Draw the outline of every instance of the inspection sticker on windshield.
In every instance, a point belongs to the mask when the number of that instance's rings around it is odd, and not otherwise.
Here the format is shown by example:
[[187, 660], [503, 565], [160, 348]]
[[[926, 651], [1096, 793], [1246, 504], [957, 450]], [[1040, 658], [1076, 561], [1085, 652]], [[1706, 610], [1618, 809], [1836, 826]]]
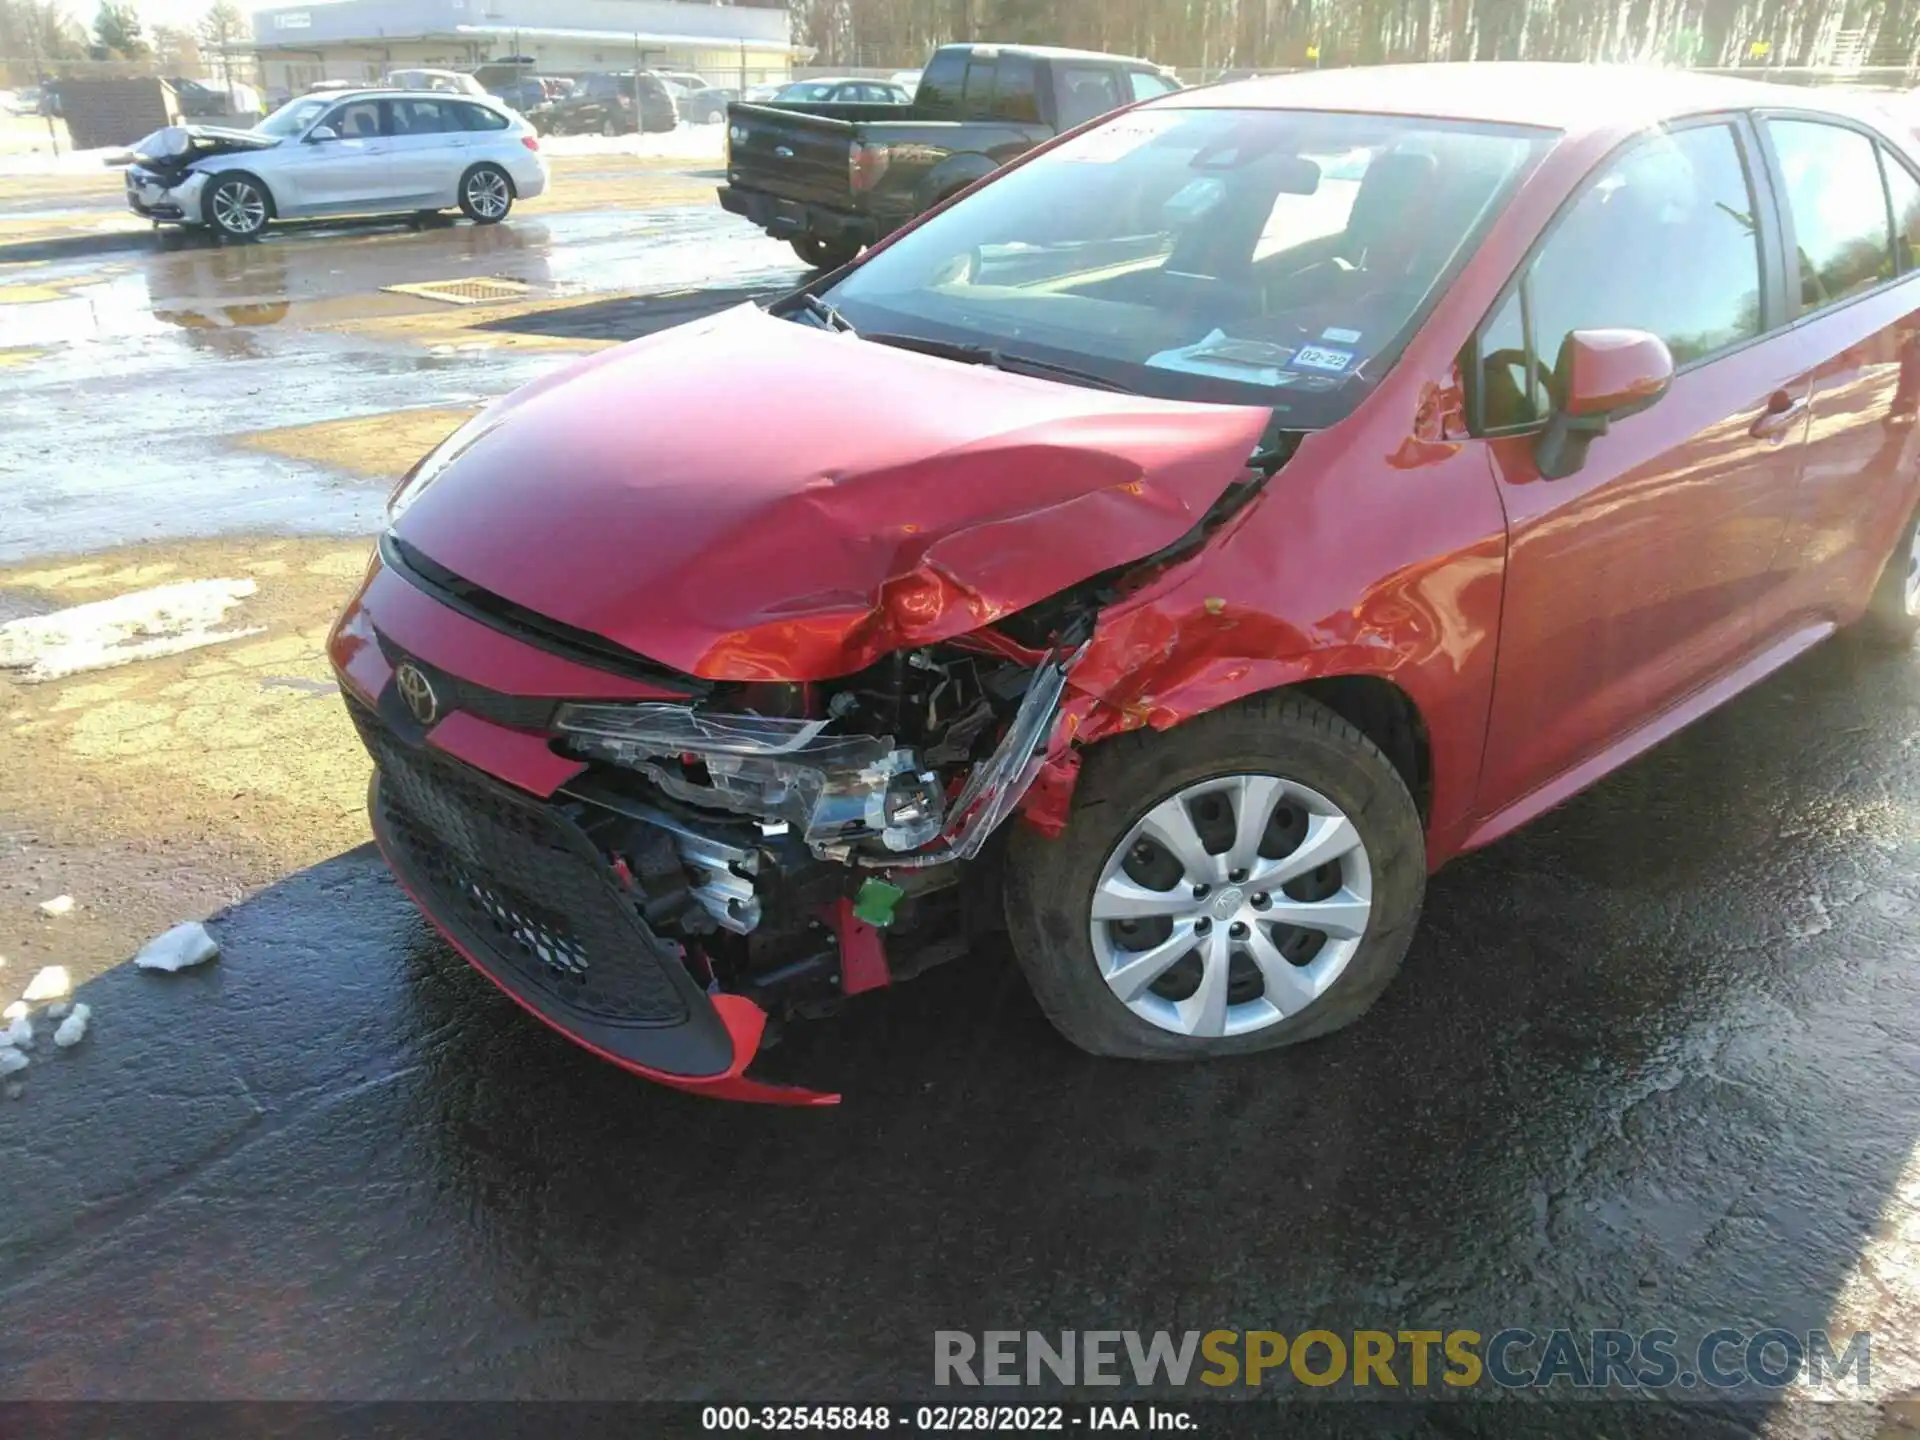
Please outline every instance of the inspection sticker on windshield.
[[1292, 368], [1301, 368], [1330, 373], [1345, 373], [1356, 357], [1352, 351], [1311, 345], [1300, 347], [1289, 363]]
[[1322, 340], [1339, 344], [1356, 344], [1362, 337], [1362, 332], [1348, 329], [1330, 327], [1323, 329], [1320, 337]]
[[1147, 145], [1177, 122], [1182, 112], [1149, 110], [1131, 114], [1099, 127], [1051, 152], [1049, 159], [1087, 163], [1112, 163]]

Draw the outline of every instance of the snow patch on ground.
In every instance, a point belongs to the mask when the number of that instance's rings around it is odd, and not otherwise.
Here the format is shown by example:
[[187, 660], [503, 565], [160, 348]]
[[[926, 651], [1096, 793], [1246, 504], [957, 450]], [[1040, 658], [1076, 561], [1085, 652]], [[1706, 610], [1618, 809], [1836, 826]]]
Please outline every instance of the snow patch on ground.
[[83, 1003], [75, 1004], [71, 1011], [56, 1028], [53, 1038], [55, 1046], [64, 1049], [78, 1044], [85, 1035], [90, 1014], [90, 1007]]
[[74, 901], [70, 895], [60, 895], [40, 903], [38, 907], [41, 913], [49, 917], [59, 917], [68, 913], [74, 908]]
[[703, 160], [718, 163], [724, 158], [725, 122], [680, 126], [670, 132], [613, 136], [584, 135], [540, 136], [541, 151], [549, 156], [578, 156], [615, 155], [654, 159]]
[[34, 1032], [30, 1019], [23, 1015], [12, 1019], [4, 1032], [0, 1032], [0, 1045], [24, 1050], [31, 1049], [34, 1043]]
[[0, 1076], [10, 1075], [25, 1069], [30, 1063], [29, 1058], [18, 1049], [0, 1045]]
[[[54, 1000], [67, 996], [71, 989], [71, 981], [67, 969], [61, 966], [49, 966], [43, 968], [36, 974], [23, 993], [22, 1001], [30, 1003]], [[6, 1014], [11, 1020], [15, 1013], [10, 1007]]]
[[256, 581], [223, 579], [175, 583], [0, 624], [0, 669], [24, 669], [24, 681], [44, 681], [176, 653], [261, 633], [259, 628], [217, 629], [227, 612], [256, 591]]
[[172, 972], [201, 964], [216, 957], [219, 952], [218, 944], [199, 922], [187, 922], [173, 928], [152, 940], [134, 958], [136, 968]]

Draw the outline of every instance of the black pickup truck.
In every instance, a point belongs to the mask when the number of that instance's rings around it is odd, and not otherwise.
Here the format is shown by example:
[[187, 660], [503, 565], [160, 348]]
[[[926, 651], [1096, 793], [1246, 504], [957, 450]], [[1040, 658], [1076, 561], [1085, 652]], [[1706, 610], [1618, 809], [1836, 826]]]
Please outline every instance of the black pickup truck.
[[1180, 88], [1171, 76], [1145, 59], [1043, 47], [971, 44], [940, 47], [928, 62], [911, 105], [787, 102], [733, 103], [728, 106], [727, 184], [718, 191], [721, 206], [789, 242], [806, 263], [827, 269], [848, 262], [863, 248], [1047, 138], [1118, 107]]

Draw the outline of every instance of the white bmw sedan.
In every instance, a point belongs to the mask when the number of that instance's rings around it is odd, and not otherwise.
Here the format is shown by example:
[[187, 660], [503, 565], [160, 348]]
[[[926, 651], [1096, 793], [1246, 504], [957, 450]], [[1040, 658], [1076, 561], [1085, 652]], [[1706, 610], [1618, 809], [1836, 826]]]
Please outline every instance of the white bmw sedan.
[[292, 100], [249, 131], [193, 126], [167, 127], [136, 143], [126, 178], [127, 202], [135, 213], [157, 222], [204, 225], [232, 238], [253, 238], [276, 218], [428, 212], [457, 207], [474, 222], [488, 225], [506, 217], [516, 200], [541, 194], [549, 175], [532, 128], [521, 117], [491, 100], [438, 92], [369, 89], [303, 96]]

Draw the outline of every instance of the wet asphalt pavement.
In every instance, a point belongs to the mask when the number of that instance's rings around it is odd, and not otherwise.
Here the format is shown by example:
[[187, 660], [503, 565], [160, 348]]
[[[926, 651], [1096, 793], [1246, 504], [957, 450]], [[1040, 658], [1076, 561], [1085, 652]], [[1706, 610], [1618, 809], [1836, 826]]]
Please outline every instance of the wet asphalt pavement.
[[[1833, 643], [1520, 835], [1437, 876], [1402, 978], [1358, 1028], [1294, 1052], [1192, 1069], [1091, 1061], [1053, 1036], [1004, 954], [980, 954], [784, 1035], [767, 1068], [847, 1096], [837, 1110], [789, 1111], [714, 1104], [632, 1080], [532, 1023], [435, 939], [366, 847], [290, 875], [215, 919], [221, 960], [177, 977], [117, 969], [85, 986], [94, 1030], [75, 1052], [37, 1057], [23, 1100], [0, 1104], [0, 1397], [896, 1399], [929, 1394], [935, 1329], [1667, 1329], [1872, 1328], [1875, 1396], [1920, 1390], [1914, 1326], [1920, 1255], [1920, 946], [1920, 662]], [[25, 372], [29, 384], [102, 396], [87, 425], [14, 404], [6, 421], [39, 459], [0, 504], [0, 556], [39, 553], [55, 532], [100, 544], [157, 523], [179, 534], [276, 522], [365, 530], [379, 490], [207, 462], [238, 393], [257, 385], [277, 424], [500, 392], [556, 361], [552, 355], [424, 353], [306, 330], [296, 310], [366, 286], [351, 270], [418, 243], [407, 279], [476, 272], [466, 246], [490, 246], [488, 271], [561, 286], [565, 247], [464, 228], [327, 245], [247, 251], [154, 251], [111, 279], [135, 298]], [[716, 245], [730, 286], [793, 272], [774, 249], [686, 221], [708, 251], [662, 283], [713, 286]], [[1610, 1406], [1556, 1418], [1551, 1434], [1700, 1428], [1678, 1394], [1630, 1417]], [[181, 506], [129, 511], [107, 492], [134, 436]], [[287, 323], [182, 329], [160, 311], [286, 302]], [[1453, 1406], [1439, 1433], [1513, 1433], [1511, 1410]]]
[[[220, 919], [221, 961], [175, 978], [116, 971], [88, 988], [99, 1019], [88, 1046], [36, 1075], [31, 1102], [8, 1108], [0, 1373], [12, 1395], [837, 1398], [924, 1392], [934, 1329], [1548, 1327], [1818, 1328], [1860, 1302], [1862, 1254], [1913, 1226], [1920, 1009], [1911, 920], [1920, 905], [1916, 666], [1833, 645], [1511, 842], [1442, 873], [1402, 979], [1358, 1029], [1294, 1053], [1194, 1069], [1087, 1060], [1053, 1037], [1003, 956], [982, 954], [789, 1034], [772, 1057], [789, 1073], [845, 1089], [843, 1107], [810, 1113], [722, 1106], [634, 1082], [531, 1023], [438, 943], [365, 848], [288, 878]], [[1867, 1287], [1878, 1375], [1898, 1374], [1912, 1291], [1884, 1270]]]

